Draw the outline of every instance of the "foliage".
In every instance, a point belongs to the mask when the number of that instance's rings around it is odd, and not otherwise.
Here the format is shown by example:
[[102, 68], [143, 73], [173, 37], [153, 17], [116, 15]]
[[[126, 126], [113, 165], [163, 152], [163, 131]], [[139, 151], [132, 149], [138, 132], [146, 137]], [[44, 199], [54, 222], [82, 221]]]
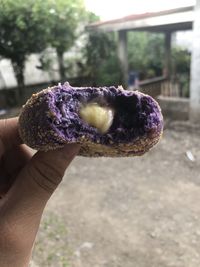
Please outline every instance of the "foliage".
[[86, 65], [85, 75], [89, 76], [91, 81], [92, 81], [93, 85], [98, 85], [119, 83], [119, 66], [117, 57], [116, 44], [114, 34], [91, 32], [89, 34], [87, 43], [85, 49], [85, 54], [86, 60], [85, 67]]
[[160, 34], [156, 34], [144, 32], [128, 32], [128, 51], [129, 65], [129, 69], [133, 71], [139, 71], [140, 79], [144, 79], [148, 78], [162, 75], [162, 69], [164, 54], [164, 35]]
[[36, 243], [33, 255], [34, 262], [35, 262], [40, 266], [46, 266], [50, 267], [54, 266], [59, 267], [69, 267], [69, 260], [71, 252], [68, 246], [67, 240], [68, 238], [66, 226], [66, 222], [59, 216], [54, 212], [47, 212], [46, 216], [43, 219], [40, 226], [40, 230], [36, 240]]
[[59, 53], [63, 53], [68, 50], [73, 44], [77, 36], [77, 28], [82, 20], [84, 20], [85, 16], [85, 11], [84, 7], [83, 2], [82, 0], [55, 0], [57, 1], [52, 1], [52, 3], [50, 11], [49, 11], [52, 17], [51, 38], [51, 44], [58, 52]]
[[113, 51], [111, 51], [109, 55], [109, 58], [106, 58], [101, 64], [99, 69], [98, 70], [96, 81], [97, 84], [102, 86], [105, 85], [109, 86], [113, 85], [117, 86], [122, 84], [122, 74], [120, 68], [119, 61], [116, 55], [115, 50]]
[[[117, 54], [117, 36], [112, 33], [106, 33], [90, 32], [88, 37], [88, 41], [85, 49], [85, 53], [87, 69], [87, 74], [91, 77], [92, 81], [98, 84], [120, 84], [122, 77], [119, 65]], [[162, 75], [162, 69], [164, 54], [164, 36], [161, 34], [155, 34], [143, 32], [128, 32], [128, 49], [129, 71], [136, 71], [139, 73], [140, 79], [144, 79], [148, 78]]]
[[57, 0], [53, 2], [51, 7], [50, 12], [53, 17], [52, 19], [51, 36], [50, 45], [56, 49], [58, 57], [59, 69], [61, 80], [66, 80], [66, 70], [67, 68], [64, 61], [64, 52], [69, 50], [73, 46], [76, 39], [82, 29], [80, 23], [81, 21], [84, 25], [84, 21], [86, 18], [86, 13], [83, 0]]
[[[21, 95], [23, 94], [25, 61], [28, 55], [32, 53], [40, 53], [50, 46], [56, 49], [58, 58], [61, 79], [65, 79], [66, 73], [69, 69], [73, 70], [72, 63], [69, 59], [66, 64], [63, 57], [64, 53], [74, 46], [76, 39], [83, 33], [83, 27], [87, 24], [99, 20], [96, 15], [85, 11], [83, 0], [0, 0], [0, 56], [11, 59], [17, 80]], [[117, 55], [117, 37], [115, 33], [106, 33], [92, 32], [85, 31], [84, 36], [85, 45], [82, 50], [83, 58], [78, 62], [79, 74], [82, 76], [88, 76], [93, 85], [103, 85], [120, 84], [122, 77]], [[144, 32], [128, 32], [128, 49], [129, 71], [139, 71], [140, 79], [144, 79], [162, 75], [162, 70], [164, 54], [164, 35]], [[172, 51], [173, 70], [177, 75], [184, 88], [189, 82], [189, 70], [190, 54], [178, 49]], [[45, 58], [44, 53], [41, 53], [41, 68], [48, 68], [52, 67], [51, 58]]]
[[[96, 86], [111, 85], [115, 84], [117, 85], [121, 83], [121, 74], [118, 60], [117, 51], [117, 44], [116, 35], [113, 33], [106, 33], [91, 31], [86, 31], [86, 44], [83, 49], [83, 64], [81, 64], [80, 73], [86, 76], [90, 79], [91, 84]], [[100, 19], [96, 15], [92, 13], [88, 13], [88, 23], [92, 23]]]
[[49, 26], [51, 19], [49, 12], [49, 1], [37, 0], [36, 1], [30, 0], [0, 0], [0, 55], [7, 58], [11, 59], [16, 77], [18, 82], [19, 89], [21, 89], [20, 94], [23, 95], [22, 89], [24, 85], [24, 76], [23, 74], [25, 65], [25, 61], [27, 56], [32, 53], [37, 53], [41, 51], [46, 48], [49, 38], [51, 31]]
[[31, 0], [0, 0], [0, 54], [5, 57], [18, 60], [18, 59], [23, 58], [28, 54], [42, 51], [46, 46], [46, 38], [50, 35], [51, 31], [48, 26], [51, 19], [49, 16], [49, 10], [47, 2], [42, 0], [33, 1]]
[[[128, 32], [128, 47], [129, 69], [131, 70], [138, 71], [140, 76], [141, 80], [162, 75], [163, 62], [164, 56], [164, 35], [156, 33], [156, 34], [144, 32]], [[172, 47], [171, 57], [172, 69], [172, 76], [173, 81], [179, 83], [180, 93], [181, 95], [187, 97], [189, 96], [189, 89], [190, 67], [190, 52], [179, 47]]]
[[191, 54], [188, 50], [180, 48], [181, 47], [175, 46], [177, 47], [173, 47], [172, 52], [172, 68], [174, 73], [190, 73], [190, 68]]
[[180, 94], [185, 97], [189, 97], [189, 90], [190, 74], [190, 70], [191, 54], [188, 50], [184, 49], [180, 48], [182, 47], [175, 46], [172, 50], [172, 55], [171, 59], [172, 63], [172, 73], [173, 79], [177, 82], [178, 82], [180, 90]]
[[84, 8], [82, 0], [13, 0], [0, 0], [0, 55], [7, 58], [11, 59], [20, 91], [20, 95], [23, 95], [24, 79], [24, 73], [25, 61], [28, 55], [32, 53], [39, 53], [49, 46], [55, 47], [60, 57], [61, 62], [63, 53], [71, 47], [76, 37], [76, 30], [78, 23], [83, 16], [82, 16]]

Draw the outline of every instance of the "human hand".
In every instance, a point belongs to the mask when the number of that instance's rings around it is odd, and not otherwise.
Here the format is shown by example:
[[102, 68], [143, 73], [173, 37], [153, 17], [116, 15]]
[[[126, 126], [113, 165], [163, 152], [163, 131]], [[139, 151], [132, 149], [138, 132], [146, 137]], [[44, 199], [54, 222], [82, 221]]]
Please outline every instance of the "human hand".
[[33, 151], [25, 145], [23, 145], [18, 133], [17, 118], [5, 120], [0, 120], [0, 267], [27, 267], [29, 263], [35, 239], [39, 226], [43, 211], [48, 200], [61, 181], [66, 169], [79, 150], [79, 145], [66, 145], [64, 148], [46, 152], [38, 152], [33, 155]]

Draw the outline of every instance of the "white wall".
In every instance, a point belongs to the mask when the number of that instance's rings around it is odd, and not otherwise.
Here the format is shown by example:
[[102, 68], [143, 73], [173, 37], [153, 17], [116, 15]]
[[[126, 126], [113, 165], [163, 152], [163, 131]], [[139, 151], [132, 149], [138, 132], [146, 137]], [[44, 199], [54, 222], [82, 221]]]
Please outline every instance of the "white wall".
[[195, 16], [194, 25], [193, 46], [192, 52], [191, 69], [191, 75], [190, 94], [190, 120], [195, 123], [200, 123], [200, 81], [199, 83], [200, 75], [200, 0], [196, 0]]
[[[57, 61], [56, 53], [52, 50], [50, 50], [49, 52], [53, 63], [51, 67], [53, 69], [49, 72], [40, 70], [41, 69], [36, 68], [36, 66], [40, 66], [39, 55], [37, 54], [33, 54], [29, 56], [26, 62], [25, 67], [25, 85], [29, 85], [42, 83], [45, 82], [49, 82], [53, 80], [59, 80], [58, 66]], [[6, 59], [2, 59], [1, 61], [0, 59], [0, 89], [16, 87], [17, 85], [16, 79], [14, 75], [13, 68], [10, 60]]]

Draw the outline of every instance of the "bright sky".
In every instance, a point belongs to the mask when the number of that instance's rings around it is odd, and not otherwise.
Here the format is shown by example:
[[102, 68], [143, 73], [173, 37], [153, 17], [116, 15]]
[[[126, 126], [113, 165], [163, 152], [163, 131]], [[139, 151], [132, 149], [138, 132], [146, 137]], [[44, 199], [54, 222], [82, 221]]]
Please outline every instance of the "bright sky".
[[85, 5], [88, 10], [93, 12], [101, 17], [101, 20], [106, 20], [123, 17], [124, 16], [132, 14], [135, 14], [147, 12], [156, 11], [175, 8], [183, 6], [187, 6], [195, 4], [196, 0], [85, 0]]

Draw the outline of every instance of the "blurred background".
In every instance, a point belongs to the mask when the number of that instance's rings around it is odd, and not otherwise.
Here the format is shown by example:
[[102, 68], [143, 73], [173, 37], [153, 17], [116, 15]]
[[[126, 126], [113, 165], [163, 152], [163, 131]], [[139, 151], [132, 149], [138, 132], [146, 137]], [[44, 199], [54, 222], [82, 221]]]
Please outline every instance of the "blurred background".
[[0, 119], [18, 115], [22, 104], [34, 93], [49, 86], [68, 81], [74, 86], [98, 86], [121, 85], [127, 90], [137, 90], [149, 94], [157, 100], [161, 106], [165, 122], [165, 128], [162, 141], [146, 155], [138, 158], [108, 159], [88, 159], [78, 157], [71, 166], [63, 182], [50, 202], [45, 213], [34, 251], [33, 266], [78, 267], [200, 267], [200, 153], [200, 82], [200, 1], [188, 0], [167, 1], [163, 0], [44, 0], [0, 0]]

